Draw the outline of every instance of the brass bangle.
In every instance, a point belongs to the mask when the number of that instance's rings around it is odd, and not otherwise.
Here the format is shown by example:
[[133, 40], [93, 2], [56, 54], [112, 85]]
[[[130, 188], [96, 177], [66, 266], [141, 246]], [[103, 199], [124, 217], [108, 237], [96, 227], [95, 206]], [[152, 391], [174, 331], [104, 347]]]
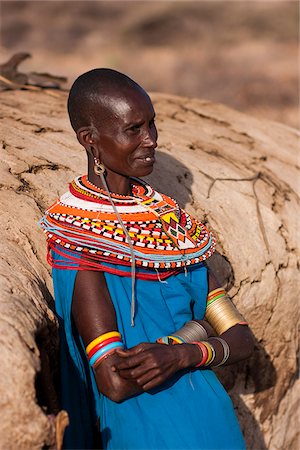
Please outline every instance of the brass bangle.
[[238, 312], [236, 308], [228, 297], [223, 297], [218, 299], [209, 305], [206, 310], [205, 318], [212, 326], [219, 335], [223, 333], [233, 326], [245, 320], [242, 315]]

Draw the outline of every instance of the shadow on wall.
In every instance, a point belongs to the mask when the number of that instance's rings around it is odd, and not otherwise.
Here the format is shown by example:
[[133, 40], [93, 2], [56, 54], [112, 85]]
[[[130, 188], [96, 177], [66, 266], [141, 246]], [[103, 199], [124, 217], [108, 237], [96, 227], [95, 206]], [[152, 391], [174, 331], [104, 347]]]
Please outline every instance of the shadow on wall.
[[[269, 356], [255, 338], [255, 352], [249, 360], [227, 367], [221, 368], [216, 371], [220, 380], [231, 396], [245, 437], [247, 448], [252, 449], [267, 450], [266, 445], [258, 423], [251, 412], [245, 404], [241, 396], [247, 394], [257, 394], [266, 391], [276, 384], [276, 372]], [[49, 321], [49, 326], [38, 333], [37, 343], [41, 352], [41, 360], [42, 368], [37, 377], [37, 397], [39, 405], [44, 409], [47, 414], [56, 414], [60, 408], [57, 402], [58, 384], [57, 380], [58, 370], [57, 328]], [[160, 191], [176, 199], [181, 207], [185, 207], [188, 203], [192, 203], [192, 192], [193, 176], [187, 167], [169, 154], [157, 151], [157, 161], [154, 172], [146, 179]], [[226, 256], [217, 253], [209, 260], [209, 268], [213, 270], [220, 283], [230, 289], [234, 283], [234, 275], [232, 267]], [[53, 310], [54, 304], [51, 295], [43, 282], [40, 287], [48, 306]]]
[[[255, 346], [255, 351], [250, 359], [231, 366], [224, 367], [216, 370], [218, 377], [231, 396], [245, 437], [247, 448], [263, 450], [267, 449], [265, 442], [258, 423], [252, 413], [246, 405], [240, 395], [251, 394], [258, 394], [268, 390], [275, 386], [277, 377], [275, 368], [270, 359], [270, 357], [254, 336]], [[193, 176], [188, 167], [171, 156], [170, 154], [156, 151], [156, 163], [154, 171], [147, 179], [157, 190], [166, 194], [176, 199], [180, 206], [184, 208], [193, 201], [192, 192]], [[235, 278], [232, 266], [226, 256], [216, 252], [207, 262], [209, 269], [213, 271], [220, 284], [228, 290], [234, 285]], [[170, 184], [170, 180], [175, 180], [171, 183]]]
[[[158, 191], [162, 192], [175, 199], [182, 208], [186, 208], [187, 205], [193, 203], [192, 189], [193, 181], [193, 175], [187, 167], [169, 154], [158, 151], [156, 151], [156, 163], [153, 173], [147, 177], [147, 181], [152, 185], [157, 188]], [[221, 255], [217, 251], [207, 262], [208, 265], [214, 273], [220, 284], [228, 290], [234, 285], [234, 274], [231, 266], [225, 255]], [[201, 220], [206, 224], [206, 220], [202, 216]], [[173, 179], [172, 183], [169, 182]]]
[[[35, 338], [40, 354], [41, 369], [36, 376], [35, 383], [37, 402], [47, 414], [52, 414], [57, 415], [60, 409], [59, 400], [59, 341], [57, 324], [46, 317], [46, 321], [43, 327], [37, 331]], [[44, 281], [45, 280], [37, 279], [37, 282], [47, 305], [54, 313], [55, 310], [55, 305], [54, 300]]]

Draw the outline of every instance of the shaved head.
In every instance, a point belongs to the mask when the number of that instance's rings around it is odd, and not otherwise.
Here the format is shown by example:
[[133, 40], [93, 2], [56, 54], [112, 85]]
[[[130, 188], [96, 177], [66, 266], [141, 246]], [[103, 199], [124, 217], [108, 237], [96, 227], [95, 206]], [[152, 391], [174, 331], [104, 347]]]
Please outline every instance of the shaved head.
[[113, 101], [124, 99], [134, 92], [138, 92], [141, 94], [148, 95], [137, 83], [127, 76], [115, 70], [104, 68], [90, 70], [77, 78], [71, 88], [68, 99], [68, 111], [71, 124], [76, 133], [79, 128], [93, 125], [96, 120], [96, 114], [98, 122], [101, 115], [110, 109]]

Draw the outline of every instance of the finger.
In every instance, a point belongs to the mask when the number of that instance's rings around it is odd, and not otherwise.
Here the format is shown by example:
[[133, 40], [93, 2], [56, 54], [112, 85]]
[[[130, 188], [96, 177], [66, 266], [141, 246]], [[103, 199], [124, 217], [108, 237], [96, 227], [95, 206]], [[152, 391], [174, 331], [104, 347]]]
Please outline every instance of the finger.
[[118, 348], [115, 350], [115, 354], [116, 354], [121, 357], [127, 357], [128, 355], [128, 351], [124, 349]]
[[149, 390], [162, 385], [162, 383], [166, 381], [172, 374], [173, 373], [164, 373], [163, 376], [160, 372], [156, 377], [155, 373], [151, 380], [147, 380], [141, 385], [140, 385], [144, 391], [149, 391]]
[[161, 374], [161, 372], [156, 368], [150, 370], [146, 373], [136, 379], [136, 383], [143, 388], [143, 390], [149, 385], [155, 385], [155, 386], [161, 383], [165, 378], [165, 374]]
[[[114, 353], [116, 355], [124, 359], [126, 358], [127, 360], [126, 366], [125, 368], [131, 367], [135, 365], [135, 364], [134, 360], [131, 364], [130, 362], [128, 359], [128, 358], [133, 356], [137, 353], [138, 355], [141, 351], [141, 349], [136, 349], [137, 346], [131, 349], [125, 349], [117, 348]], [[113, 372], [116, 372], [118, 369], [119, 371], [119, 365], [117, 368], [117, 364], [115, 364], [111, 367]], [[123, 368], [125, 367], [120, 366]], [[118, 363], [121, 364], [121, 362]]]
[[162, 384], [165, 380], [161, 381], [157, 378], [154, 378], [154, 379], [147, 383], [142, 386], [143, 391], [147, 392], [148, 391]]
[[121, 360], [116, 362], [114, 365], [116, 367], [117, 371], [129, 369], [132, 369], [144, 363], [146, 359], [146, 356], [142, 354], [134, 356], [128, 356], [128, 355]]
[[118, 372], [125, 371], [125, 370], [129, 371], [135, 367], [136, 367], [136, 363], [128, 360], [127, 358], [126, 360], [122, 361], [117, 361], [117, 362], [113, 364], [111, 368], [113, 372]]
[[141, 377], [151, 370], [153, 369], [153, 368], [146, 364], [143, 364], [136, 367], [129, 369], [123, 369], [118, 371], [119, 375], [123, 378], [130, 379], [135, 379], [135, 380]]
[[149, 347], [150, 346], [154, 344], [148, 343], [142, 343], [140, 344], [139, 344], [126, 350], [126, 354], [129, 356], [132, 356], [137, 355], [146, 351]]
[[145, 372], [144, 368], [141, 372], [139, 370], [138, 372], [138, 376], [136, 373], [136, 368], [133, 369], [128, 369], [118, 370], [118, 372], [119, 376], [125, 379], [132, 379], [136, 380], [137, 377], [143, 375]]
[[117, 371], [119, 376], [124, 379], [129, 379], [127, 380], [133, 379], [134, 379], [134, 378], [131, 373], [131, 369], [119, 370], [115, 369], [115, 371]]

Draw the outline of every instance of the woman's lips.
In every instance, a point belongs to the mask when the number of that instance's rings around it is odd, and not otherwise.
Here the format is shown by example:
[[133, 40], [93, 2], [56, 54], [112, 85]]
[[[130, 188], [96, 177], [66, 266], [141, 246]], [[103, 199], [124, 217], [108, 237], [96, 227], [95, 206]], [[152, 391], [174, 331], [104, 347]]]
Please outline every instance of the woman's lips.
[[140, 161], [144, 163], [144, 164], [151, 165], [155, 163], [155, 156], [146, 156], [142, 158], [138, 158], [139, 160]]

